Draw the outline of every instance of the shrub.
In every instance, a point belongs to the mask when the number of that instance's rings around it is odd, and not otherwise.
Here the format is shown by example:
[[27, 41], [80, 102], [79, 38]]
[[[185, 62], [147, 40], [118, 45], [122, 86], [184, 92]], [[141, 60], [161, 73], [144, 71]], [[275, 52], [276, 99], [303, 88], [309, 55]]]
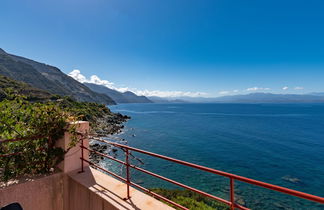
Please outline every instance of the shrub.
[[14, 153], [17, 155], [5, 156], [0, 159], [0, 178], [5, 181], [15, 177], [28, 174], [28, 175], [48, 173], [53, 168], [63, 159], [64, 152], [63, 149], [55, 147], [55, 142], [64, 135], [67, 128], [68, 120], [73, 120], [74, 118], [67, 112], [62, 109], [56, 104], [54, 102], [38, 103], [31, 103], [21, 96], [12, 95], [0, 102], [0, 139], [10, 139], [37, 136], [42, 136], [32, 140], [0, 143], [0, 155]]

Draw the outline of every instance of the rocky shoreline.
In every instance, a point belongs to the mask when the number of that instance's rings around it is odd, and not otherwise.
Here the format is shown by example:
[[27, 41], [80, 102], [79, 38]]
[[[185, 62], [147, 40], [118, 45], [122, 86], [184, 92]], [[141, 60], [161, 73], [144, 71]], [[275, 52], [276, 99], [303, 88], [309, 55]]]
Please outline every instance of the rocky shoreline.
[[[112, 113], [112, 112], [102, 117], [96, 119], [95, 125], [93, 125], [92, 131], [91, 131], [93, 135], [100, 137], [108, 137], [108, 136], [120, 133], [124, 127], [124, 123], [130, 119], [131, 119], [131, 117], [126, 115], [123, 115], [119, 113]], [[102, 153], [106, 154], [110, 152], [117, 152], [113, 150], [115, 149], [110, 150], [111, 147], [109, 145], [102, 143], [95, 141], [97, 142], [90, 142], [89, 147], [93, 150]], [[93, 153], [90, 153], [90, 160], [97, 164], [101, 160], [105, 159], [103, 157]]]
[[95, 125], [92, 125], [93, 128], [92, 129], [93, 134], [97, 136], [102, 136], [102, 137], [115, 134], [120, 133], [124, 126], [123, 124], [128, 120], [130, 119], [130, 117], [126, 115], [123, 115], [119, 113], [112, 113], [105, 115], [102, 117], [96, 119]]

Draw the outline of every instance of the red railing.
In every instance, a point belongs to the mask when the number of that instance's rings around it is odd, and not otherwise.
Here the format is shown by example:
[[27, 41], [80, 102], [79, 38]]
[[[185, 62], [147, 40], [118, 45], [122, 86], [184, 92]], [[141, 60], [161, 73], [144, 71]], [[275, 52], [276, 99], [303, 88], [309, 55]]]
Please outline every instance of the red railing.
[[[39, 140], [44, 138], [48, 138], [48, 143], [50, 140], [50, 138], [46, 136], [32, 136], [28, 137], [23, 137], [11, 139], [4, 139], [6, 140], [0, 139], [0, 147], [1, 145], [1, 144], [6, 143], [12, 142], [27, 141], [32, 141]], [[24, 153], [22, 152], [13, 152], [15, 153], [0, 154], [0, 157], [5, 157], [17, 155]], [[44, 147], [41, 147], [37, 150], [45, 150]]]
[[[82, 172], [83, 170], [83, 162], [87, 162], [94, 167], [103, 171], [121, 180], [127, 184], [127, 195], [126, 199], [130, 199], [129, 187], [132, 186], [137, 188], [155, 197], [171, 204], [179, 208], [184, 209], [188, 209], [180, 205], [135, 183], [131, 182], [130, 175], [130, 168], [132, 168], [147, 174], [187, 189], [223, 203], [229, 206], [232, 210], [237, 208], [240, 209], [250, 209], [236, 203], [235, 202], [235, 196], [234, 181], [236, 180], [272, 190], [319, 203], [324, 205], [324, 198], [290, 189], [255, 180], [251, 179], [241, 176], [225, 172], [202, 166], [184, 161], [161, 155], [143, 150], [135, 148], [98, 138], [91, 138], [91, 139], [105, 143], [109, 144], [122, 149], [125, 153], [125, 162], [115, 158], [109, 155], [98, 152], [88, 148], [84, 147], [82, 139], [81, 142], [81, 156]], [[138, 152], [147, 155], [155, 157], [190, 167], [222, 176], [229, 178], [230, 190], [230, 199], [229, 201], [210, 194], [162, 176], [136, 166], [129, 163], [129, 159], [130, 151]], [[96, 154], [103, 157], [110, 159], [119, 163], [126, 167], [126, 178], [122, 177], [87, 160], [83, 156], [83, 150], [87, 150]]]

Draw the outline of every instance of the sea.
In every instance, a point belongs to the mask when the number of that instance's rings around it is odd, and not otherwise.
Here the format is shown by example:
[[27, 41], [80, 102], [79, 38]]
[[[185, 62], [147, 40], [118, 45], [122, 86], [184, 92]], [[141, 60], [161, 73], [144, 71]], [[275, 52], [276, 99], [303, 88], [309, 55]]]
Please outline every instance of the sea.
[[[324, 197], [324, 104], [185, 104], [122, 104], [108, 107], [113, 111], [130, 116], [130, 120], [125, 123], [125, 127], [122, 132], [113, 137], [126, 141], [127, 145], [193, 163], [257, 180]], [[195, 169], [138, 153], [133, 153], [132, 163], [145, 169], [220, 197], [229, 200], [229, 179], [224, 177]], [[253, 209], [324, 209], [324, 205], [305, 200], [238, 181], [235, 181], [235, 194], [236, 202]], [[176, 186], [145, 174], [131, 170], [131, 180], [147, 188], [155, 188], [178, 189]], [[104, 160], [100, 163], [105, 167], [120, 174], [125, 174], [124, 168], [108, 160]], [[117, 158], [124, 159], [122, 151], [116, 153]]]

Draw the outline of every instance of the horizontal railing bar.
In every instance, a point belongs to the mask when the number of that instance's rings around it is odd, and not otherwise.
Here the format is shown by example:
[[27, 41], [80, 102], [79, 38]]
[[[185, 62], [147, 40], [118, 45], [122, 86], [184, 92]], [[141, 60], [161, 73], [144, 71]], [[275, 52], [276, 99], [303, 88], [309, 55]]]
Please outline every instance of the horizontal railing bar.
[[99, 138], [89, 136], [91, 137], [88, 137], [92, 140], [98, 141], [103, 143], [112, 144], [110, 142], [112, 141], [103, 140]]
[[[179, 186], [187, 189], [205, 196], [215, 200], [219, 201], [228, 205], [232, 205], [230, 204], [232, 203], [224, 199], [217, 197], [194, 188], [188, 186], [183, 184], [167, 178], [154, 173], [153, 173], [141, 168], [134, 165], [129, 165], [129, 167], [130, 167], [148, 174], [161, 179], [169, 182]], [[99, 155], [110, 159], [120, 163], [121, 164], [126, 165], [126, 163], [110, 156], [93, 150], [83, 146], [79, 146], [82, 148]], [[236, 207], [241, 209], [248, 210], [248, 208], [246, 208], [237, 204], [234, 204]]]
[[127, 182], [126, 179], [118, 175], [103, 168], [89, 161], [82, 158], [79, 158], [82, 160], [99, 169], [119, 179], [125, 182]]
[[98, 152], [83, 146], [80, 146], [80, 147], [96, 154], [107, 158], [115, 161], [121, 164], [126, 165], [126, 163], [113, 157], [109, 155]]
[[[25, 151], [21, 152], [18, 152], [6, 154], [0, 154], [0, 157], [4, 157], [13, 156], [21, 154], [31, 152], [29, 151]], [[45, 149], [46, 148], [42, 147], [35, 150], [36, 151], [45, 151]]]
[[247, 183], [265, 188], [283, 193], [297, 197], [324, 204], [324, 197], [321, 197], [298, 191], [283, 187], [267, 183], [251, 179], [243, 177], [241, 178], [234, 178], [233, 176], [234, 179]]
[[[132, 168], [142, 172], [158, 178], [171, 183], [187, 189], [200, 194], [202, 195], [218, 201], [221, 202], [230, 206], [231, 204], [231, 202], [213, 195], [207, 193], [192, 187], [186, 185], [173, 180], [160, 175], [154, 173], [133, 165], [128, 165]], [[245, 210], [249, 210], [249, 208], [236, 204], [235, 202], [234, 205], [237, 208]]]
[[[324, 198], [322, 197], [317, 196], [309, 194], [279, 186], [255, 180], [237, 175], [221, 171], [206, 167], [180, 160], [165, 156], [139, 149], [124, 145], [104, 140], [99, 140], [102, 142], [113, 145], [117, 147], [124, 148], [137, 152], [166, 160], [187, 166], [201, 170], [216, 174], [244, 182], [254, 185], [273, 190], [298, 197], [309, 200], [324, 204]], [[93, 140], [97, 140], [98, 139], [92, 138]]]
[[[182, 209], [183, 209], [187, 210], [188, 209], [168, 199], [149, 190], [134, 183], [130, 182], [129, 184], [140, 189], [157, 197], [165, 201]], [[82, 158], [79, 158], [82, 160], [99, 169], [121, 180], [127, 184], [127, 180], [124, 178], [118, 175], [103, 168], [93, 163]]]
[[34, 136], [30, 137], [25, 137], [10, 139], [0, 139], [0, 143], [14, 142], [19, 141], [35, 140], [38, 140], [44, 138], [48, 138], [48, 136]]
[[133, 165], [130, 165], [130, 167], [137, 170], [150, 175], [158, 178], [171, 183], [187, 189], [197, 193], [201, 194], [205, 196], [216, 200], [226, 204], [229, 205], [232, 203], [226, 200], [209, 194], [194, 188], [188, 186], [178, 182], [165, 177], [154, 173]]
[[2, 154], [0, 154], [0, 157], [7, 157], [21, 154], [24, 152], [16, 152], [16, 153]]
[[[231, 202], [230, 202], [226, 200], [212, 195], [199, 190], [188, 186], [183, 184], [167, 178], [154, 173], [148, 171], [139, 167], [137, 167], [134, 165], [129, 165], [129, 167], [130, 167], [148, 174], [161, 179], [169, 182], [174, 184], [192, 191], [211, 198], [231, 206]], [[120, 163], [121, 164], [126, 165], [126, 163], [110, 156], [93, 150], [83, 146], [79, 146], [82, 148], [99, 155], [110, 159]], [[234, 204], [236, 207], [241, 209], [248, 210], [248, 208], [246, 208], [237, 204]]]
[[139, 185], [132, 182], [130, 182], [130, 186], [131, 185], [142, 190], [143, 191], [152, 195], [155, 197], [156, 197], [169, 203], [181, 209], [185, 210], [189, 210], [189, 209], [179, 204], [164, 197], [147, 189]]

